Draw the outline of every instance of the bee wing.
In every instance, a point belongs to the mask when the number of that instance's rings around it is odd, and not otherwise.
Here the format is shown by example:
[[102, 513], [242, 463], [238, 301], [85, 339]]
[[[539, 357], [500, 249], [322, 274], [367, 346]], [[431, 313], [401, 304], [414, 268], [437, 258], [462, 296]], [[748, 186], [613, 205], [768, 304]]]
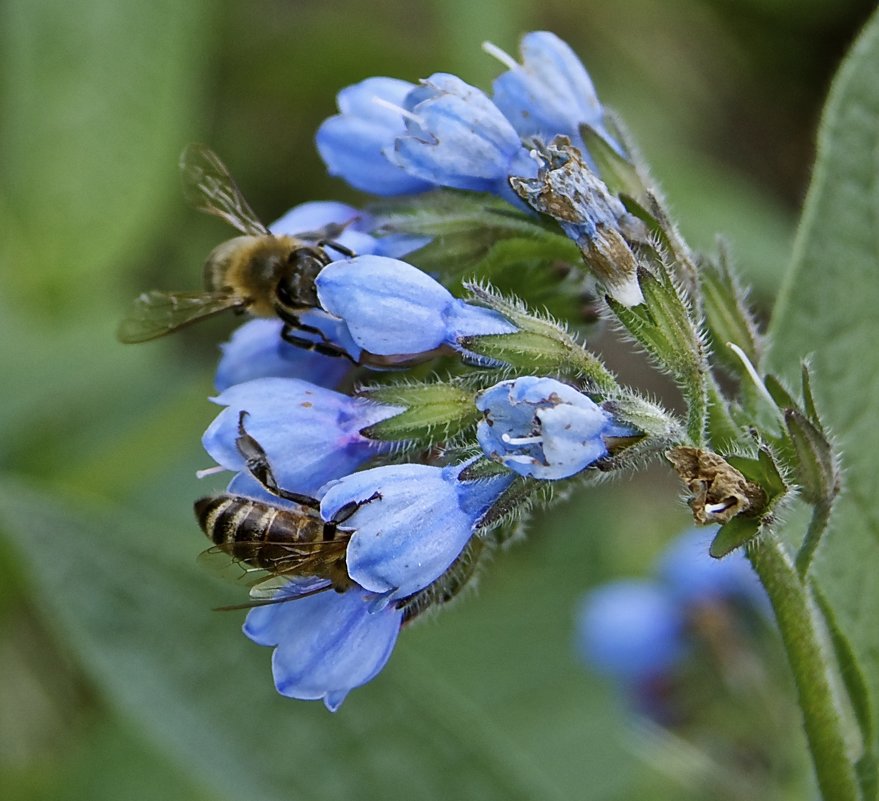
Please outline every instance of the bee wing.
[[179, 163], [183, 181], [184, 195], [189, 203], [196, 209], [220, 217], [244, 234], [258, 236], [269, 235], [269, 231], [259, 220], [243, 196], [225, 165], [215, 153], [205, 145], [194, 143], [188, 146], [181, 155]]
[[267, 570], [250, 565], [231, 555], [224, 546], [214, 546], [201, 552], [197, 558], [198, 564], [220, 578], [248, 586], [256, 585], [274, 575]]
[[[285, 600], [294, 600], [312, 595], [332, 588], [332, 582], [327, 579], [313, 577], [303, 578], [295, 582], [295, 588], [291, 588], [291, 578], [283, 575], [273, 575], [250, 588], [250, 597], [255, 600], [281, 602]], [[282, 596], [278, 597], [278, 593], [283, 590], [287, 591]]]
[[167, 334], [189, 324], [229, 309], [244, 308], [246, 304], [240, 297], [226, 292], [171, 292], [151, 291], [142, 294], [135, 299], [129, 313], [120, 323], [117, 333], [118, 339], [125, 343], [136, 343], [150, 340]]
[[[333, 588], [332, 581], [321, 579], [309, 579], [299, 583], [294, 592], [289, 592], [290, 580], [286, 578], [274, 577], [265, 582], [265, 592], [261, 589], [263, 585], [258, 585], [251, 590], [251, 600], [242, 603], [217, 607], [215, 611], [249, 610], [258, 607], [274, 605], [298, 600], [324, 592]], [[280, 595], [277, 593], [282, 589], [289, 590]]]
[[[214, 545], [201, 553], [198, 558], [199, 563], [222, 577], [255, 589], [258, 585], [263, 589], [254, 597], [266, 597], [270, 590], [275, 591], [289, 582], [292, 577], [314, 571], [339, 559], [344, 555], [347, 544], [345, 540], [321, 541], [312, 542], [266, 541], [249, 543], [237, 542]], [[272, 568], [259, 567], [246, 561], [270, 550], [272, 554]], [[277, 578], [277, 583], [270, 583]]]

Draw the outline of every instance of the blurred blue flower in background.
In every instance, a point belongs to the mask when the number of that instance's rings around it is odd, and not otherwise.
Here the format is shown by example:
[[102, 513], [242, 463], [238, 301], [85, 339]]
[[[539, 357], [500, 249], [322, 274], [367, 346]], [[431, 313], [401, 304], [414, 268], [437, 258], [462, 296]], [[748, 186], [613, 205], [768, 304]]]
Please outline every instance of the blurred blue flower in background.
[[660, 555], [653, 572], [681, 605], [692, 605], [717, 601], [740, 601], [753, 605], [769, 614], [768, 598], [755, 573], [741, 551], [736, 551], [721, 559], [711, 558], [707, 553], [716, 529], [703, 529], [695, 528], [689, 530], [670, 543]]
[[576, 620], [576, 647], [583, 660], [594, 669], [618, 681], [644, 712], [661, 718], [664, 711], [654, 695], [656, 687], [666, 684], [683, 669], [688, 656], [703, 636], [700, 626], [707, 620], [728, 620], [747, 625], [750, 618], [764, 618], [767, 599], [743, 554], [737, 551], [720, 560], [710, 557], [708, 551], [712, 531], [692, 529], [675, 539], [660, 556], [654, 577], [641, 580], [624, 580], [611, 582], [587, 593], [579, 604]]
[[578, 612], [577, 643], [579, 652], [590, 665], [606, 675], [628, 682], [638, 683], [656, 677], [676, 665], [684, 653], [686, 646], [684, 637], [685, 619], [683, 611], [661, 585], [647, 580], [621, 580], [601, 586], [583, 598]]

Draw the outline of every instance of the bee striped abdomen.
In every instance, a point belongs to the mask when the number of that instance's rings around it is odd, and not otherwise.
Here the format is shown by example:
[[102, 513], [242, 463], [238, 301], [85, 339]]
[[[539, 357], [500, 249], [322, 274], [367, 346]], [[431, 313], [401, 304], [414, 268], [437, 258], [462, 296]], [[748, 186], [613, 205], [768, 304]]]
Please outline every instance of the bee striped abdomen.
[[199, 524], [207, 536], [218, 546], [224, 546], [226, 551], [237, 560], [262, 568], [271, 570], [279, 562], [289, 559], [297, 543], [311, 543], [332, 538], [332, 529], [316, 514], [284, 509], [262, 502], [238, 496], [226, 495], [203, 498], [196, 503], [195, 508]]

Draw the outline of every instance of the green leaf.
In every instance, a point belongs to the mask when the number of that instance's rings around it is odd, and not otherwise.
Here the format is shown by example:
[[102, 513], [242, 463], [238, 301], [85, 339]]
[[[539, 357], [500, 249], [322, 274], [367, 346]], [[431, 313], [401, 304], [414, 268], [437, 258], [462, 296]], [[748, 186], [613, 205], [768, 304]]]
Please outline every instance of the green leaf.
[[[0, 529], [17, 549], [25, 572], [40, 592], [36, 600], [47, 621], [64, 638], [114, 706], [139, 723], [141, 731], [221, 799], [364, 799], [554, 799], [569, 798], [574, 786], [557, 784], [487, 712], [475, 698], [464, 698], [445, 685], [440, 671], [403, 637], [390, 665], [376, 681], [352, 694], [338, 714], [329, 714], [322, 705], [280, 698], [271, 685], [268, 649], [257, 647], [240, 634], [240, 615], [212, 613], [211, 607], [242, 599], [197, 571], [193, 558], [199, 546], [190, 537], [109, 509], [67, 502], [9, 479], [0, 484]], [[571, 705], [581, 675], [575, 670], [564, 693], [551, 681], [537, 706], [521, 705], [533, 690], [521, 684], [522, 669], [517, 665], [517, 682], [501, 705], [514, 720], [532, 710], [541, 721]], [[488, 696], [504, 687], [498, 654], [492, 650], [487, 663], [495, 663], [499, 679], [480, 669], [477, 675]], [[529, 681], [550, 675], [540, 657], [545, 650], [531, 642], [539, 672]], [[451, 662], [469, 659], [464, 643]], [[422, 642], [431, 640], [437, 627], [426, 627]], [[534, 606], [528, 598], [522, 598], [520, 614]], [[579, 706], [584, 726], [592, 713]], [[522, 581], [534, 569], [525, 561]], [[485, 640], [485, 629], [480, 627], [475, 640]], [[558, 671], [569, 670], [560, 654]], [[489, 609], [489, 619], [504, 616]], [[513, 596], [521, 596], [514, 581]]]
[[759, 533], [760, 525], [760, 518], [746, 517], [740, 515], [735, 517], [719, 529], [710, 546], [709, 553], [713, 558], [720, 559], [745, 544], [752, 539]]
[[853, 710], [863, 737], [868, 743], [873, 741], [873, 720], [870, 708], [870, 700], [866, 682], [843, 631], [839, 627], [828, 601], [819, 588], [814, 588], [814, 597], [827, 625], [831, 643], [835, 651], [840, 668], [840, 675], [845, 684], [853, 706]]
[[389, 441], [412, 439], [417, 441], [452, 437], [479, 419], [479, 413], [475, 406], [475, 392], [452, 383], [426, 382], [422, 383], [401, 383], [361, 389], [358, 394], [378, 403], [403, 407], [404, 411], [361, 430], [364, 437]]
[[[35, 303], [67, 301], [83, 299], [82, 289], [98, 294], [108, 283], [102, 274], [109, 261], [133, 261], [151, 221], [155, 221], [169, 193], [176, 190], [176, 157], [198, 105], [192, 101], [203, 64], [205, 7], [201, 1], [177, 3], [172, 0], [122, 5], [111, 0], [85, 0], [74, 7], [60, 0], [31, 3], [26, 0], [11, 0], [0, 9], [0, 133], [4, 142], [0, 157], [0, 225], [5, 233], [0, 248], [18, 269], [4, 271], [4, 279]], [[165, 170], [155, 170], [155, 164], [168, 164]]]
[[841, 631], [851, 645], [872, 695], [873, 731], [877, 730], [879, 680], [879, 583], [875, 579], [879, 555], [879, 506], [876, 502], [876, 476], [879, 471], [879, 433], [875, 413], [875, 400], [879, 395], [879, 352], [875, 344], [875, 323], [879, 300], [879, 151], [879, 16], [874, 14], [834, 81], [819, 133], [818, 157], [795, 245], [793, 261], [772, 322], [771, 368], [794, 385], [803, 359], [809, 356], [814, 402], [843, 453], [845, 489], [831, 517], [831, 528], [816, 556], [815, 573]]

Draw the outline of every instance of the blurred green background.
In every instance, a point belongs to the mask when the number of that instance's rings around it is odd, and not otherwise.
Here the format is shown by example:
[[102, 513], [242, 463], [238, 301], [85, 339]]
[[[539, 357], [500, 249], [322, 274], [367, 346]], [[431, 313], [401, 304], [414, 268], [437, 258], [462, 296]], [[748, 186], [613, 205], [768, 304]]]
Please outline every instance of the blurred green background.
[[[210, 607], [242, 599], [198, 571], [193, 559], [204, 543], [191, 515], [191, 501], [206, 490], [193, 473], [208, 463], [198, 441], [215, 408], [208, 404], [217, 344], [234, 323], [224, 319], [139, 348], [116, 344], [113, 329], [133, 296], [147, 288], [196, 288], [204, 254], [230, 232], [183, 204], [176, 158], [187, 141], [205, 141], [224, 157], [257, 212], [267, 221], [306, 199], [364, 200], [325, 173], [311, 141], [318, 123], [333, 112], [337, 89], [373, 74], [416, 79], [442, 69], [486, 88], [500, 67], [478, 47], [485, 38], [514, 53], [519, 33], [537, 28], [557, 31], [584, 58], [603, 101], [620, 111], [642, 147], [693, 245], [710, 249], [717, 231], [726, 234], [764, 314], [771, 308], [806, 185], [820, 107], [835, 66], [875, 3], [864, 0], [688, 0], [599, 2], [448, 0], [424, 2], [119, 2], [115, 0], [6, 0], [0, 9], [0, 352], [5, 376], [0, 414], [5, 530], [0, 549], [0, 797], [7, 799], [202, 799], [465, 798], [569, 798], [704, 797], [698, 781], [677, 781], [636, 756], [618, 698], [577, 664], [570, 647], [573, 606], [581, 593], [604, 579], [646, 571], [663, 544], [688, 524], [672, 479], [662, 470], [579, 496], [535, 522], [535, 535], [496, 559], [473, 597], [403, 635], [388, 669], [332, 717], [319, 705], [283, 700], [272, 693], [268, 651], [245, 642], [238, 632], [241, 614], [215, 615]], [[629, 382], [668, 391], [606, 340], [598, 342]]]

